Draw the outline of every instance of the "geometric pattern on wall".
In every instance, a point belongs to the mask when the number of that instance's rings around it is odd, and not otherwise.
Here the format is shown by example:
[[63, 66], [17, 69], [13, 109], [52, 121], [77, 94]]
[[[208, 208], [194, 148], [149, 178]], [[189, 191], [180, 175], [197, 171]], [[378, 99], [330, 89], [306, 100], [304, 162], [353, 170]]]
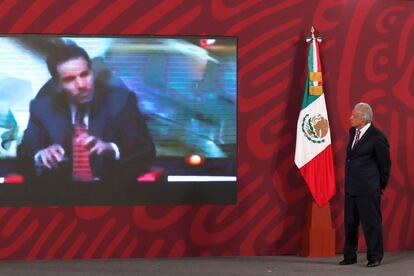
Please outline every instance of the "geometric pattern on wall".
[[265, 255], [296, 254], [300, 246], [300, 232], [303, 225], [306, 205], [311, 199], [305, 184], [293, 163], [296, 122], [298, 116], [305, 79], [306, 50], [304, 39], [313, 24], [322, 35], [321, 56], [324, 75], [324, 85], [331, 128], [337, 188], [337, 193], [331, 201], [334, 226], [337, 230], [337, 252], [343, 248], [343, 190], [344, 162], [350, 111], [355, 103], [362, 101], [370, 103], [374, 111], [374, 123], [389, 136], [393, 164], [390, 182], [382, 201], [385, 250], [414, 250], [414, 147], [414, 46], [414, 3], [409, 1], [370, 1], [332, 0], [310, 1], [299, 0], [281, 1], [226, 1], [222, 0], [199, 1], [172, 0], [168, 1], [96, 0], [59, 1], [55, 0], [27, 1], [4, 0], [0, 4], [0, 33], [10, 33], [175, 35], [226, 35], [238, 37], [238, 204], [231, 205], [44, 207], [0, 208], [0, 259], [30, 259], [115, 258], [177, 256]]

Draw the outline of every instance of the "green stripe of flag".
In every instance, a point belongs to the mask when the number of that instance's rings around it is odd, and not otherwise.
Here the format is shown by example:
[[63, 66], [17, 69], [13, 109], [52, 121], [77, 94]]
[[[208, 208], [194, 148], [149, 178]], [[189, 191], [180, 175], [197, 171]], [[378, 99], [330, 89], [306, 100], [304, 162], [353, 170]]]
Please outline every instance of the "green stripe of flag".
[[309, 95], [309, 87], [311, 83], [311, 82], [309, 79], [309, 73], [314, 71], [313, 64], [313, 54], [314, 46], [311, 40], [309, 47], [308, 60], [308, 65], [307, 78], [304, 93], [301, 109], [303, 110], [304, 109], [313, 102], [320, 96], [317, 96]]

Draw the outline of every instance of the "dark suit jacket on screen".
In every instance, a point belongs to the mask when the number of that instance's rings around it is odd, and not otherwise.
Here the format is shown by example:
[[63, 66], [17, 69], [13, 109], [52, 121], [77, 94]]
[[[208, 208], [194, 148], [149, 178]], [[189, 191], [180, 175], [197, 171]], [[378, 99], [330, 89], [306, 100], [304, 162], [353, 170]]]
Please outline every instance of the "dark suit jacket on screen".
[[356, 132], [356, 128], [351, 128], [349, 132], [349, 141], [347, 149], [347, 154], [345, 168], [345, 190], [347, 194], [355, 196], [377, 196], [381, 194], [381, 190], [385, 189], [388, 181], [391, 165], [388, 141], [383, 133], [372, 124], [371, 125], [352, 150], [351, 147]]
[[[103, 177], [110, 177], [130, 175], [137, 175], [146, 169], [155, 157], [155, 147], [147, 129], [145, 121], [137, 106], [137, 100], [134, 93], [119, 87], [97, 86], [89, 113], [89, 134], [97, 137], [106, 142], [113, 142], [118, 146], [120, 153], [120, 160], [115, 161], [113, 157], [103, 156], [91, 156], [91, 165], [94, 176]], [[21, 143], [18, 148], [18, 154], [19, 166], [23, 173], [30, 178], [35, 175], [34, 162], [34, 155], [40, 150], [54, 144], [59, 144], [64, 148], [68, 161], [62, 163], [61, 167], [54, 171], [44, 171], [50, 174], [63, 173], [70, 176], [71, 172], [72, 142], [73, 130], [70, 108], [66, 96], [61, 92], [54, 92], [41, 97], [36, 97], [30, 104], [30, 118]]]

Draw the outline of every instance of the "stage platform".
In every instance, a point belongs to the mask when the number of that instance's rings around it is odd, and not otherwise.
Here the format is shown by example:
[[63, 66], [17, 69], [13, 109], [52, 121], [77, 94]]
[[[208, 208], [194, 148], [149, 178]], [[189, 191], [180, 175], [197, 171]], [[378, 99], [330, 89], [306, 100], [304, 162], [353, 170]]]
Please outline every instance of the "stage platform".
[[382, 265], [374, 268], [365, 267], [366, 263], [365, 254], [358, 254], [359, 260], [357, 264], [339, 267], [338, 263], [343, 257], [339, 255], [331, 258], [305, 258], [298, 256], [266, 256], [244, 257], [203, 257], [181, 258], [123, 259], [91, 260], [60, 260], [38, 261], [18, 261], [8, 260], [0, 261], [0, 275], [40, 275], [44, 276], [89, 275], [97, 275], [101, 276], [110, 275], [134, 275], [169, 276], [173, 275], [182, 276], [220, 276], [229, 275], [240, 276], [263, 275], [388, 275], [413, 275], [414, 267], [414, 251], [390, 252], [386, 254]]

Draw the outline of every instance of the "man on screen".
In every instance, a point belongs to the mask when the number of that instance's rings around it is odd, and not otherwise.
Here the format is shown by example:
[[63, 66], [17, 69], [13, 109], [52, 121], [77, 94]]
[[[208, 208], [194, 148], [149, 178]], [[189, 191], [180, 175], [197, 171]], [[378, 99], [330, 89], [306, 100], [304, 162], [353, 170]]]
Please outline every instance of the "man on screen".
[[349, 133], [349, 140], [347, 151], [345, 169], [345, 212], [344, 216], [345, 238], [344, 259], [338, 264], [345, 265], [356, 263], [357, 259], [358, 238], [359, 226], [361, 222], [367, 246], [367, 251], [368, 267], [375, 267], [380, 265], [384, 255], [383, 248], [382, 227], [381, 202], [381, 196], [387, 185], [391, 166], [389, 147], [387, 139], [383, 133], [372, 124], [373, 113], [371, 107], [365, 103], [357, 103], [353, 110], [350, 119], [352, 126]]
[[91, 61], [85, 50], [73, 43], [61, 45], [47, 57], [47, 65], [53, 81], [58, 85], [49, 86], [57, 91], [49, 91], [43, 96], [38, 96], [31, 102], [29, 123], [17, 152], [21, 168], [29, 178], [35, 175], [54, 176], [70, 175], [74, 181], [91, 181], [99, 179], [107, 179], [119, 176], [135, 177], [146, 169], [155, 157], [155, 147], [149, 134], [143, 117], [138, 109], [136, 95], [123, 87], [117, 87], [96, 82], [95, 74], [91, 66]]

